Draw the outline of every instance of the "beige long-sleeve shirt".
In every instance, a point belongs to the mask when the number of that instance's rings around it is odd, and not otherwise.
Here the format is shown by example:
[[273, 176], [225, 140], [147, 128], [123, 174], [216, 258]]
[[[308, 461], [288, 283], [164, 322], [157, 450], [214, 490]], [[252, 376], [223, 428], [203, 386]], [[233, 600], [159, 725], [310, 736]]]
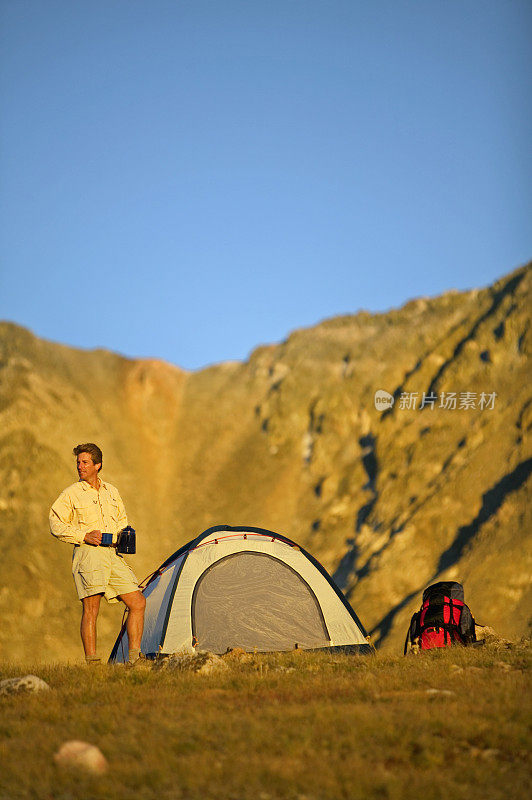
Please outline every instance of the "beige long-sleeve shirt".
[[51, 534], [63, 541], [74, 545], [83, 543], [85, 534], [93, 530], [98, 530], [113, 534], [113, 541], [117, 541], [117, 533], [128, 524], [124, 504], [117, 489], [109, 483], [100, 480], [99, 490], [95, 489], [85, 481], [79, 481], [66, 488], [52, 505], [49, 516]]

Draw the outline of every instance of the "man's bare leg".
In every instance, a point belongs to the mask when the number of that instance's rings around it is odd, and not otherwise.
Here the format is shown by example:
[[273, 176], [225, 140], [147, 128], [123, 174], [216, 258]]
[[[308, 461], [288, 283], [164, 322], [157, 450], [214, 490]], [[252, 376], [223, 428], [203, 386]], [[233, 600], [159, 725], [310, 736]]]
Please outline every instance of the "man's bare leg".
[[96, 625], [102, 594], [96, 594], [82, 599], [83, 607], [80, 630], [83, 645], [86, 658], [94, 658], [96, 654], [97, 637], [96, 632]]
[[127, 607], [129, 611], [126, 624], [126, 628], [128, 636], [129, 649], [140, 649], [144, 623], [144, 616], [146, 600], [142, 592], [138, 591], [131, 592], [122, 595], [118, 598], [123, 601]]

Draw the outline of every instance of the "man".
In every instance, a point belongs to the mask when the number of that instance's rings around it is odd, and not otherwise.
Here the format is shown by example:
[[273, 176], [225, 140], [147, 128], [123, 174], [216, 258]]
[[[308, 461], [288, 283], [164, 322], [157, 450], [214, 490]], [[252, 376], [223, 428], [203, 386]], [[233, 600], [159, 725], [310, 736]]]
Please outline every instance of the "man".
[[[72, 450], [76, 457], [79, 481], [66, 488], [52, 505], [49, 517], [51, 534], [63, 541], [74, 545], [72, 568], [75, 585], [82, 604], [81, 635], [87, 664], [101, 663], [97, 653], [96, 623], [102, 595], [109, 603], [123, 601], [129, 610], [127, 621], [127, 630], [129, 645], [129, 664], [138, 666], [144, 657], [140, 651], [144, 620], [145, 598], [140, 590], [134, 573], [115, 549], [119, 531], [128, 525], [125, 508], [117, 489], [110, 484], [101, 480], [99, 476], [103, 461], [102, 451], [94, 443], [79, 444]], [[102, 546], [102, 532], [112, 534], [113, 546]]]

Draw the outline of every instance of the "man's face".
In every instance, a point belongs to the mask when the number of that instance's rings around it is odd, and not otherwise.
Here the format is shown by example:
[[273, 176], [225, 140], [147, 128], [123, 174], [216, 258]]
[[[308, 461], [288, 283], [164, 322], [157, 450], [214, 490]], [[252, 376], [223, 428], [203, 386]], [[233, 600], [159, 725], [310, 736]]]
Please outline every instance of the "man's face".
[[90, 483], [97, 481], [97, 477], [100, 465], [101, 464], [94, 464], [92, 457], [89, 453], [82, 452], [77, 457], [77, 469], [80, 480], [84, 480]]

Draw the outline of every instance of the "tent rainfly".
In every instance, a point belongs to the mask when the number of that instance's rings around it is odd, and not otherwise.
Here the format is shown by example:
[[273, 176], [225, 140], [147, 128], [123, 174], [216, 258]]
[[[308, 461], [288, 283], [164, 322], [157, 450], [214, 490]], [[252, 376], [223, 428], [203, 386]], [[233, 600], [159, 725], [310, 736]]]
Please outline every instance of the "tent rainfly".
[[[351, 606], [324, 568], [310, 554], [286, 537], [261, 528], [220, 525], [210, 528], [168, 558], [149, 579], [143, 591], [147, 601], [141, 650], [149, 657], [204, 649], [219, 654], [236, 647], [253, 652], [289, 651], [296, 648], [309, 649], [335, 648], [354, 653], [370, 653], [366, 632]], [[127, 633], [123, 625], [109, 659], [110, 663], [128, 661]]]

